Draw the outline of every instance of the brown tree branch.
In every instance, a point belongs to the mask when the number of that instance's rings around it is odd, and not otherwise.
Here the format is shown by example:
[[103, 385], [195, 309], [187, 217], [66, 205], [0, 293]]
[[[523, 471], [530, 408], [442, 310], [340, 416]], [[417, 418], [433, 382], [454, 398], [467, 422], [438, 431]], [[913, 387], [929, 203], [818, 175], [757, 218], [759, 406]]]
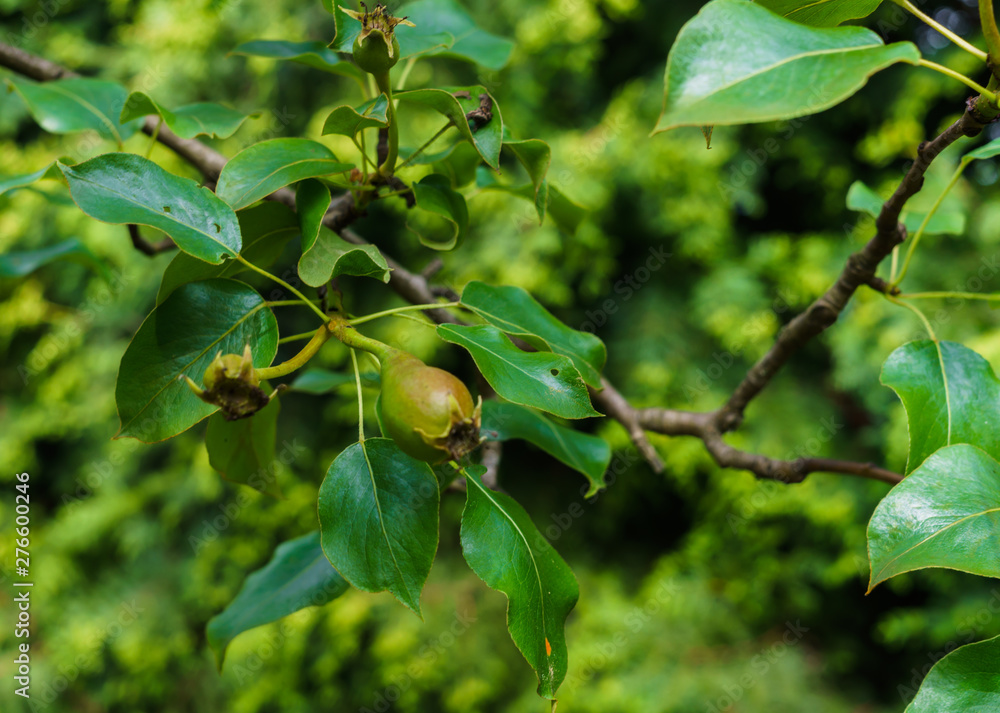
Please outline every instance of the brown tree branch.
[[153, 256], [157, 254], [175, 249], [177, 245], [168, 237], [156, 243], [151, 243], [141, 236], [138, 225], [128, 223], [127, 228], [133, 246], [141, 252], [148, 256]]

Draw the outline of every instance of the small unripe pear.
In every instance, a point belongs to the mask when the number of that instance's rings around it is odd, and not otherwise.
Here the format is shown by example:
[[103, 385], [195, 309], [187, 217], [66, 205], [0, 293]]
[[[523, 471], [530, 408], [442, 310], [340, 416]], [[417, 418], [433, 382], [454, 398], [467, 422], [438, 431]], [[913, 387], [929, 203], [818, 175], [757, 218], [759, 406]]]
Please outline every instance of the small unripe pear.
[[475, 404], [469, 391], [459, 379], [445, 370], [429, 366], [406, 352], [396, 352], [383, 361], [381, 375], [382, 384], [381, 405], [383, 424], [387, 433], [405, 453], [419, 460], [433, 464], [460, 459], [478, 445], [481, 416], [481, 400]]
[[364, 71], [374, 75], [379, 75], [389, 71], [398, 61], [400, 54], [399, 44], [394, 35], [388, 40], [379, 30], [375, 30], [363, 38], [359, 35], [356, 39], [353, 46], [353, 58], [358, 67]]

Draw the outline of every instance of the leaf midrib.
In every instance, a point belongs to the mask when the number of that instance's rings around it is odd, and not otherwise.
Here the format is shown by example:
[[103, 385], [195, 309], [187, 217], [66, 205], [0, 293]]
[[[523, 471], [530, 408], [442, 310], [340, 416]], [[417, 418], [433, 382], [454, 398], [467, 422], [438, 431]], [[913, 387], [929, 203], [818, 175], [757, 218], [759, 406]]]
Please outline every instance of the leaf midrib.
[[[375, 481], [374, 474], [374, 469], [370, 461], [366, 445], [364, 440], [359, 442], [364, 456], [372, 485], [372, 492], [378, 514], [380, 528], [388, 550], [392, 559], [393, 564], [406, 591], [408, 598], [412, 599], [412, 594], [409, 584], [404, 576], [396, 558], [394, 551], [385, 528], [385, 521], [378, 495], [378, 488]], [[419, 599], [417, 603], [419, 609]]]
[[55, 83], [48, 83], [44, 87], [79, 103], [82, 107], [96, 116], [102, 123], [106, 124], [115, 138], [116, 142], [120, 145], [122, 144], [122, 137], [109, 117], [104, 114], [92, 104], [81, 97], [70, 92]]

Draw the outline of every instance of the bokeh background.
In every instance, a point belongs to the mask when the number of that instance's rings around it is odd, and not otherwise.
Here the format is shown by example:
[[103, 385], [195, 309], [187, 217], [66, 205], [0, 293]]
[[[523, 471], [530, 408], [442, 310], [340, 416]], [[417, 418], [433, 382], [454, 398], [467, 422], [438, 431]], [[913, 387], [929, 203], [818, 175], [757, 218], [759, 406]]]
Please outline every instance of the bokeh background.
[[[295, 392], [283, 397], [278, 444], [293, 456], [280, 475], [283, 501], [225, 482], [208, 466], [201, 425], [163, 445], [115, 440], [114, 384], [120, 356], [153, 302], [168, 255], [149, 259], [131, 249], [124, 228], [97, 223], [78, 212], [55, 182], [0, 197], [0, 252], [38, 248], [75, 235], [122, 275], [114, 290], [82, 265], [59, 262], [21, 279], [0, 279], [0, 485], [0, 563], [4, 577], [0, 704], [3, 710], [90, 711], [543, 711], [533, 674], [507, 637], [504, 596], [489, 590], [464, 566], [457, 539], [462, 496], [444, 497], [440, 552], [424, 594], [423, 623], [388, 596], [356, 592], [243, 635], [233, 643], [220, 676], [203, 630], [280, 542], [316, 529], [315, 495], [329, 462], [356, 437], [353, 387], [320, 397]], [[967, 88], [925, 70], [897, 67], [880, 74], [855, 98], [824, 114], [791, 123], [717, 129], [709, 151], [697, 129], [649, 137], [659, 111], [667, 51], [680, 26], [703, 4], [695, 0], [461, 1], [483, 27], [518, 43], [508, 67], [491, 73], [448, 58], [418, 62], [408, 86], [484, 83], [497, 99], [513, 135], [552, 143], [552, 181], [590, 213], [574, 236], [532, 221], [530, 205], [494, 191], [471, 196], [472, 230], [463, 250], [445, 255], [440, 280], [457, 288], [472, 278], [526, 287], [570, 325], [595, 329], [609, 346], [608, 374], [637, 405], [716, 408], [790, 317], [821, 293], [871, 232], [871, 221], [845, 209], [846, 188], [858, 177], [886, 195], [923, 139], [942, 129], [963, 108]], [[578, 575], [583, 596], [568, 622], [570, 673], [560, 692], [560, 710], [583, 712], [901, 711], [930, 664], [954, 646], [1000, 633], [997, 583], [943, 570], [897, 577], [866, 596], [865, 526], [886, 485], [819, 473], [800, 485], [780, 486], [717, 468], [695, 440], [655, 438], [668, 470], [653, 475], [615, 422], [582, 424], [615, 445], [610, 487], [594, 501], [582, 498], [583, 479], [528, 445], [510, 442], [503, 451], [502, 486], [521, 501]], [[226, 54], [251, 39], [329, 40], [333, 23], [317, 0], [42, 0], [0, 0], [0, 37], [79, 71], [121, 81], [172, 105], [205, 99], [264, 114], [216, 147], [230, 155], [251, 142], [278, 136], [318, 136], [331, 108], [359, 100], [351, 81], [299, 66]], [[733, 444], [777, 457], [833, 455], [903, 468], [907, 441], [904, 413], [891, 391], [879, 385], [879, 367], [893, 348], [922, 335], [914, 316], [863, 290], [834, 329], [803, 351], [754, 405]], [[978, 161], [948, 201], [970, 213], [964, 236], [926, 238], [908, 281], [909, 289], [998, 290], [1000, 198], [995, 163]], [[33, 612], [31, 707], [13, 695], [13, 474], [31, 472]], [[15, 94], [0, 94], [0, 174], [28, 173], [61, 155], [80, 160], [114, 148], [89, 136], [50, 137], [35, 126]], [[1000, 362], [998, 315], [986, 305], [949, 302], [930, 307], [936, 331]], [[357, 230], [417, 270], [435, 257], [404, 229], [404, 211], [386, 204], [357, 225]], [[890, 6], [868, 20], [891, 40], [914, 39], [933, 60], [968, 70], [968, 58]], [[373, 328], [472, 381], [471, 362], [411, 321]], [[924, 4], [938, 20], [975, 40], [972, 0]], [[344, 285], [356, 313], [402, 304], [377, 282]], [[403, 133], [412, 146], [439, 126], [440, 118], [417, 115]], [[939, 161], [927, 182], [931, 193], [949, 174], [966, 145]], [[198, 177], [161, 146], [152, 156], [176, 173]], [[330, 345], [320, 358], [329, 369], [344, 369], [345, 351]], [[283, 315], [286, 335], [309, 328], [309, 315]], [[640, 281], [650, 251], [670, 253], [662, 267]], [[143, 153], [146, 139], [138, 135], [127, 149]]]

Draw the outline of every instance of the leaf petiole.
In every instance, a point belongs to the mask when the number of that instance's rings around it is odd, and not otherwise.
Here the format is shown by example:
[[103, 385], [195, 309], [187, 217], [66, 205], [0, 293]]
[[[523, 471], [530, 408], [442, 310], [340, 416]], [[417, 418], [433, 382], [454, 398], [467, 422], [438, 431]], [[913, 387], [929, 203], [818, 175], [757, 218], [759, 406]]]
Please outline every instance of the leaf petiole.
[[438, 303], [406, 306], [382, 311], [349, 320], [349, 324], [353, 326], [375, 320], [382, 317], [417, 311], [424, 311], [432, 309], [438, 309], [455, 308], [462, 305], [458, 302], [451, 302], [447, 303]]
[[255, 265], [239, 254], [236, 254], [235, 259], [257, 273], [274, 281], [298, 297], [301, 301], [312, 309], [321, 319], [325, 323], [329, 321], [329, 317], [310, 300], [298, 290], [287, 282], [267, 271]]

